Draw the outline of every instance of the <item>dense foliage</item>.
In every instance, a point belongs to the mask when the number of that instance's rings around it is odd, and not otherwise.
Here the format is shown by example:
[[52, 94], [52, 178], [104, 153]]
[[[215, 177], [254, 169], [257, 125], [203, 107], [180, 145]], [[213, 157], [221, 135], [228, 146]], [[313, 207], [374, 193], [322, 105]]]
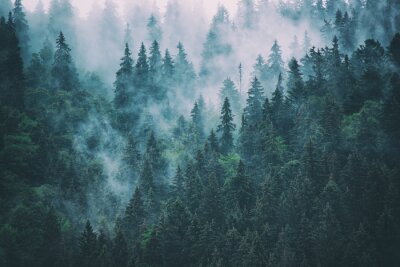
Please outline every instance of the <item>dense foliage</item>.
[[[246, 98], [241, 95], [232, 78], [216, 75], [222, 59], [232, 53], [229, 40], [224, 38], [230, 25], [227, 12], [221, 5], [213, 20], [204, 44], [203, 59], [198, 76], [182, 44], [178, 44], [175, 57], [169, 51], [159, 52], [162, 33], [157, 16], [152, 15], [146, 26], [152, 42], [148, 50], [142, 42], [137, 58], [133, 56], [127, 40], [115, 77], [113, 99], [108, 99], [104, 92], [106, 85], [94, 74], [86, 74], [74, 64], [72, 29], [67, 19], [69, 15], [60, 5], [68, 6], [68, 1], [53, 2], [50, 24], [54, 30], [54, 40], [46, 40], [40, 50], [29, 55], [29, 28], [21, 1], [15, 1], [15, 8], [0, 21], [0, 266], [114, 266], [118, 267], [137, 266], [400, 266], [400, 34], [399, 15], [392, 10], [400, 10], [398, 1], [359, 1], [328, 1], [301, 1], [297, 4], [281, 3], [278, 11], [295, 22], [306, 15], [318, 22], [330, 43], [322, 48], [306, 46], [306, 53], [285, 63], [278, 41], [274, 41], [269, 59], [257, 58]], [[260, 1], [258, 11], [251, 0], [240, 2], [238, 28], [251, 30], [269, 1]], [[201, 89], [216, 80], [220, 89], [218, 111], [205, 102]], [[372, 35], [358, 45], [354, 32], [366, 32]], [[187, 102], [194, 103], [185, 114], [180, 107]], [[0, 13], [12, 7], [1, 4]], [[391, 14], [382, 17], [382, 10], [390, 10]], [[303, 50], [297, 46], [292, 46], [292, 50]]]

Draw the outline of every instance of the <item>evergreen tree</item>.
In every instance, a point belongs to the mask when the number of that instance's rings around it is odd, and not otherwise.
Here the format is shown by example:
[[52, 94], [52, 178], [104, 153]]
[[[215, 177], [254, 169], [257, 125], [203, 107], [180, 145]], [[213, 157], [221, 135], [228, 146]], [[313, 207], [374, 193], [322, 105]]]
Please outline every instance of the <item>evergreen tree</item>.
[[269, 77], [268, 76], [269, 73], [267, 72], [269, 71], [268, 66], [265, 61], [264, 57], [260, 54], [256, 59], [256, 63], [253, 66], [253, 70], [252, 75], [258, 77], [262, 82], [267, 81]]
[[263, 89], [257, 77], [253, 77], [255, 78], [252, 81], [251, 86], [248, 92], [247, 104], [245, 110], [246, 118], [247, 122], [251, 125], [255, 125], [261, 122], [262, 114], [262, 105], [264, 101], [263, 90]]
[[78, 89], [79, 85], [78, 73], [74, 64], [72, 60], [71, 53], [70, 55], [71, 50], [66, 42], [64, 35], [61, 31], [56, 42], [56, 50], [54, 56], [54, 61], [52, 71], [52, 75], [54, 82], [54, 88], [61, 90], [70, 91]]
[[172, 192], [175, 197], [183, 198], [184, 196], [184, 176], [182, 171], [179, 165], [178, 165], [175, 176], [174, 175], [172, 186]]
[[245, 171], [245, 167], [242, 161], [240, 161], [237, 170], [236, 175], [229, 181], [228, 186], [228, 200], [231, 205], [238, 205], [241, 210], [245, 209], [249, 210], [253, 207], [255, 199], [254, 198], [254, 186], [252, 181], [250, 177], [246, 175]]
[[214, 129], [212, 129], [209, 136], [208, 137], [207, 141], [208, 141], [210, 148], [211, 151], [215, 153], [219, 152], [220, 150], [217, 137], [215, 133]]
[[292, 58], [290, 62], [289, 63], [289, 69], [287, 87], [288, 100], [294, 107], [298, 107], [301, 103], [303, 100], [305, 96], [304, 84], [302, 79], [302, 75], [300, 71], [299, 65], [296, 59]]
[[147, 91], [146, 91], [149, 84], [149, 67], [147, 58], [146, 49], [143, 43], [142, 42], [135, 67], [134, 83], [136, 88], [134, 89], [138, 92], [135, 93], [139, 96], [139, 99], [146, 99], [147, 97]]
[[282, 52], [280, 47], [277, 41], [275, 40], [273, 45], [271, 49], [271, 53], [270, 54], [267, 62], [268, 68], [269, 76], [272, 81], [276, 81], [278, 78], [280, 74], [284, 72], [284, 63], [282, 57]]
[[185, 96], [189, 97], [193, 97], [194, 94], [192, 86], [194, 81], [196, 77], [196, 74], [193, 66], [191, 62], [187, 59], [187, 54], [182, 43], [179, 43], [177, 47], [178, 49], [178, 53], [175, 58], [175, 74], [176, 84], [178, 84], [182, 86], [183, 92], [182, 92]]
[[136, 239], [139, 235], [140, 228], [144, 221], [146, 213], [144, 208], [144, 204], [142, 199], [142, 195], [138, 187], [136, 187], [135, 191], [126, 208], [124, 213], [122, 229], [124, 230], [125, 235], [130, 243]]
[[162, 90], [161, 81], [162, 83], [162, 57], [159, 49], [159, 45], [157, 41], [153, 41], [152, 45], [150, 49], [149, 66], [149, 70], [150, 86], [151, 86], [150, 90], [150, 95], [154, 97], [155, 99], [160, 100], [164, 97], [164, 93]]
[[166, 82], [165, 83], [165, 86], [167, 89], [172, 86], [174, 82], [175, 70], [174, 62], [170, 54], [168, 49], [166, 49], [165, 54], [163, 59], [162, 70], [162, 81]]
[[229, 98], [231, 106], [232, 106], [232, 111], [237, 115], [240, 111], [240, 98], [239, 93], [233, 81], [229, 78], [228, 78], [223, 81], [223, 86], [220, 90], [219, 95], [221, 105], [223, 104], [226, 98]]
[[153, 42], [154, 41], [160, 42], [162, 38], [162, 31], [160, 26], [158, 20], [154, 14], [151, 14], [150, 18], [148, 19], [147, 28], [148, 32], [148, 36], [149, 40]]
[[195, 132], [199, 136], [200, 140], [203, 140], [204, 138], [204, 126], [203, 115], [201, 110], [197, 101], [196, 101], [192, 110], [191, 111], [192, 124], [193, 124]]
[[145, 158], [140, 177], [140, 186], [144, 192], [148, 192], [151, 189], [155, 189], [155, 184], [153, 172], [151, 163], [150, 162], [149, 158]]
[[122, 109], [128, 107], [132, 93], [133, 71], [133, 60], [131, 57], [131, 53], [127, 42], [125, 46], [124, 56], [121, 60], [120, 67], [116, 74], [116, 80], [114, 84], [115, 88], [115, 93], [114, 104], [117, 109]]
[[221, 153], [225, 154], [225, 155], [232, 151], [233, 147], [233, 134], [232, 132], [236, 129], [236, 125], [233, 122], [233, 115], [230, 107], [230, 103], [228, 98], [226, 97], [223, 105], [221, 111], [220, 123], [218, 127], [217, 132], [223, 132], [221, 133], [220, 142], [220, 149]]
[[26, 14], [25, 14], [23, 5], [21, 0], [16, 0], [14, 4], [13, 14], [14, 20], [15, 30], [20, 44], [22, 57], [25, 62], [29, 62], [28, 61], [30, 57], [30, 50], [29, 43], [30, 39], [29, 34], [29, 28], [28, 23], [26, 19]]
[[12, 13], [10, 11], [7, 23], [2, 19], [1, 25], [3, 29], [0, 46], [4, 55], [1, 62], [0, 71], [0, 76], [3, 82], [0, 86], [2, 93], [0, 97], [0, 101], [2, 105], [14, 107], [18, 109], [24, 109], [25, 104], [24, 102], [25, 80], [23, 69], [23, 64], [20, 51], [18, 39], [16, 35], [14, 22], [13, 21]]
[[81, 235], [80, 240], [80, 248], [79, 265], [82, 266], [86, 267], [97, 266], [97, 237], [89, 221], [87, 221], [85, 227], [85, 228]]

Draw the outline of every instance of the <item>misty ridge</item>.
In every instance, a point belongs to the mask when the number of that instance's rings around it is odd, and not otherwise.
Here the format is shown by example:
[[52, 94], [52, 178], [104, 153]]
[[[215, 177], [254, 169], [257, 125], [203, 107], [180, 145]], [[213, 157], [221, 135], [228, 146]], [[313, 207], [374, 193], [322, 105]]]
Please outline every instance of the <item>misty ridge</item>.
[[0, 1], [0, 266], [283, 266], [396, 266], [400, 265], [400, 105], [400, 0], [346, 0], [238, 0], [235, 12], [218, 3], [210, 19], [205, 0], [168, 0], [164, 8], [154, 1], [97, 1], [85, 16], [79, 16], [79, 6], [73, 6], [69, 0], [51, 0], [48, 7], [40, 0], [32, 11], [24, 7], [30, 0]]

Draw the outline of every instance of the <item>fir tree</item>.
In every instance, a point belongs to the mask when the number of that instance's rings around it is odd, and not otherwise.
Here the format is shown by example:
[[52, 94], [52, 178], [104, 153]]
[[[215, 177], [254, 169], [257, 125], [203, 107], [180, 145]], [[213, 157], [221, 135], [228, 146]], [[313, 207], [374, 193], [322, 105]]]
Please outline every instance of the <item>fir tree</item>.
[[239, 93], [233, 81], [229, 78], [228, 78], [223, 81], [223, 86], [220, 90], [219, 95], [221, 105], [225, 102], [225, 98], [229, 98], [232, 109], [233, 112], [237, 114], [240, 112], [240, 98]]
[[61, 31], [56, 42], [56, 50], [54, 56], [54, 61], [52, 71], [52, 76], [54, 80], [54, 88], [61, 90], [70, 91], [78, 89], [79, 85], [78, 73], [72, 60], [71, 53], [70, 55], [71, 50], [66, 42], [64, 35]]
[[305, 96], [304, 85], [302, 78], [302, 75], [300, 71], [299, 65], [296, 59], [293, 58], [289, 63], [289, 70], [287, 86], [288, 98], [289, 102], [296, 107], [298, 107], [302, 102]]
[[151, 14], [150, 18], [148, 20], [147, 27], [148, 33], [148, 37], [151, 42], [156, 41], [160, 42], [162, 38], [162, 31], [160, 26], [158, 20], [154, 14]]
[[248, 92], [247, 105], [245, 109], [246, 118], [247, 122], [251, 125], [254, 125], [261, 122], [262, 114], [262, 103], [264, 102], [263, 89], [257, 77], [253, 77], [255, 78], [252, 81], [251, 86]]
[[15, 30], [20, 44], [22, 57], [26, 63], [29, 60], [30, 56], [30, 48], [29, 43], [30, 39], [29, 34], [29, 28], [28, 23], [26, 19], [26, 14], [25, 14], [23, 5], [21, 0], [16, 0], [14, 4], [13, 14], [15, 27]]
[[267, 62], [268, 70], [270, 77], [273, 81], [277, 80], [278, 76], [284, 71], [284, 63], [282, 57], [282, 52], [280, 47], [277, 41], [275, 40], [273, 45], [271, 49], [271, 53], [270, 54]]
[[85, 227], [85, 228], [81, 235], [79, 245], [80, 245], [80, 249], [79, 264], [81, 266], [88, 267], [97, 266], [97, 237], [89, 221], [87, 221]]
[[201, 141], [204, 137], [204, 126], [203, 115], [201, 110], [197, 101], [196, 101], [192, 110], [191, 109], [191, 113], [192, 123], [196, 132], [200, 139]]
[[117, 109], [125, 108], [128, 107], [132, 93], [133, 71], [133, 60], [131, 57], [131, 53], [127, 42], [125, 46], [124, 56], [121, 60], [120, 67], [116, 74], [116, 80], [114, 84], [115, 88], [115, 93], [114, 104]]
[[143, 43], [142, 42], [135, 67], [134, 83], [136, 87], [135, 90], [138, 90], [140, 93], [145, 94], [141, 97], [145, 97], [147, 94], [146, 90], [148, 86], [149, 82], [149, 67], [147, 58], [146, 49]]
[[162, 77], [162, 59], [161, 54], [159, 49], [159, 45], [157, 41], [153, 41], [152, 45], [150, 49], [149, 66], [149, 70], [150, 86], [151, 86], [150, 90], [150, 95], [154, 97], [155, 99], [160, 100], [163, 98], [164, 94], [162, 91], [161, 81]]
[[232, 151], [233, 147], [233, 134], [232, 132], [236, 129], [236, 125], [233, 122], [233, 115], [230, 107], [230, 103], [228, 98], [226, 97], [223, 105], [221, 111], [220, 123], [218, 127], [217, 132], [221, 132], [220, 143], [220, 149], [221, 153], [225, 154], [225, 155]]

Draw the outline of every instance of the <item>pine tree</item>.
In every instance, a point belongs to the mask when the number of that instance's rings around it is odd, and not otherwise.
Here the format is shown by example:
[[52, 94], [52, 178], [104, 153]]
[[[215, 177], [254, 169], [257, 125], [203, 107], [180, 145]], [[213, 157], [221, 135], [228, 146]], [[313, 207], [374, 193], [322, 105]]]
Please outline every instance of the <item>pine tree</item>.
[[133, 170], [137, 170], [138, 168], [139, 163], [141, 159], [141, 156], [137, 146], [138, 146], [138, 142], [134, 139], [132, 135], [129, 135], [127, 139], [127, 143], [125, 148], [123, 157], [124, 161], [128, 166], [130, 168]]
[[151, 14], [149, 19], [148, 20], [147, 27], [148, 33], [148, 37], [151, 42], [155, 41], [160, 42], [162, 38], [162, 31], [160, 26], [158, 20], [154, 14]]
[[111, 250], [112, 260], [112, 266], [119, 267], [127, 267], [128, 259], [128, 250], [126, 241], [122, 232], [118, 231], [113, 243], [113, 246]]
[[114, 84], [115, 88], [114, 106], [118, 109], [127, 108], [130, 103], [131, 95], [132, 97], [133, 69], [133, 60], [131, 57], [131, 53], [127, 42], [125, 46], [124, 56], [121, 60], [120, 67], [116, 74], [116, 80]]
[[256, 63], [253, 66], [253, 70], [252, 75], [258, 77], [259, 77], [260, 80], [264, 82], [264, 81], [268, 80], [268, 66], [265, 61], [264, 57], [260, 54], [261, 55], [258, 55], [256, 59]]
[[221, 153], [225, 154], [225, 155], [232, 151], [233, 147], [233, 134], [232, 132], [236, 129], [236, 125], [233, 122], [233, 115], [230, 107], [230, 103], [228, 98], [226, 97], [223, 105], [221, 110], [220, 123], [218, 126], [217, 132], [221, 132], [220, 143], [220, 149]]
[[268, 68], [269, 76], [272, 81], [276, 81], [278, 78], [280, 74], [284, 72], [284, 63], [282, 57], [282, 51], [276, 39], [271, 49], [271, 52], [268, 59], [267, 64]]
[[221, 195], [221, 191], [216, 174], [213, 172], [208, 176], [203, 189], [201, 201], [199, 210], [199, 214], [204, 222], [210, 221], [214, 221], [218, 225], [222, 225], [224, 219], [222, 202]]
[[135, 191], [126, 208], [122, 222], [123, 223], [122, 228], [123, 229], [128, 241], [131, 243], [137, 238], [139, 234], [140, 228], [144, 221], [146, 213], [144, 208], [144, 204], [142, 199], [142, 195], [138, 187], [136, 187]]
[[85, 227], [85, 228], [81, 235], [79, 242], [80, 247], [79, 262], [79, 266], [88, 267], [97, 266], [97, 237], [89, 221], [87, 221]]
[[165, 85], [167, 88], [173, 85], [174, 81], [175, 69], [174, 62], [172, 58], [168, 49], [166, 49], [165, 54], [163, 59], [162, 70], [162, 80], [167, 84]]
[[187, 210], [180, 199], [178, 198], [176, 199], [171, 199], [165, 204], [165, 208], [163, 212], [163, 216], [162, 227], [160, 227], [159, 233], [162, 245], [162, 249], [163, 261], [166, 266], [185, 266], [185, 258], [182, 253], [184, 246], [185, 235], [190, 222], [189, 220], [190, 216]]
[[164, 97], [164, 93], [162, 90], [163, 88], [161, 84], [162, 80], [162, 57], [159, 49], [159, 45], [157, 41], [153, 41], [151, 48], [150, 47], [149, 67], [150, 91], [150, 95], [154, 98], [158, 100], [160, 100]]
[[178, 53], [175, 58], [175, 74], [176, 84], [177, 84], [181, 85], [184, 91], [182, 92], [185, 96], [189, 97], [193, 97], [194, 93], [192, 86], [196, 78], [196, 74], [192, 63], [188, 60], [187, 55], [187, 54], [182, 43], [179, 43], [177, 47], [178, 49]]
[[305, 96], [304, 85], [302, 78], [302, 74], [301, 74], [299, 65], [296, 59], [294, 58], [293, 57], [289, 63], [289, 70], [287, 86], [287, 92], [288, 96], [287, 96], [289, 101], [294, 107], [298, 107], [302, 102]]
[[152, 170], [156, 176], [157, 177], [160, 175], [164, 174], [166, 168], [166, 164], [165, 160], [162, 155], [162, 150], [161, 152], [160, 146], [155, 136], [154, 132], [151, 132], [146, 145], [146, 149], [144, 157], [147, 161], [148, 160], [151, 165]]
[[28, 61], [30, 57], [30, 48], [29, 43], [30, 39], [29, 34], [29, 28], [28, 23], [26, 19], [26, 14], [25, 14], [23, 5], [21, 0], [16, 0], [14, 4], [13, 14], [15, 27], [15, 30], [20, 44], [22, 57], [25, 62], [29, 62]]
[[242, 161], [240, 161], [238, 166], [236, 175], [229, 181], [228, 186], [228, 202], [234, 205], [237, 204], [241, 210], [247, 209], [248, 210], [252, 209], [255, 200], [254, 197], [254, 186], [252, 181], [250, 177], [246, 175], [245, 171], [245, 167]]
[[239, 93], [233, 81], [229, 78], [226, 78], [223, 83], [223, 87], [220, 89], [219, 96], [221, 106], [225, 102], [225, 98], [229, 98], [232, 109], [232, 111], [237, 115], [240, 111], [240, 98]]
[[196, 132], [196, 133], [199, 137], [200, 141], [204, 139], [204, 126], [203, 115], [201, 110], [197, 101], [196, 101], [191, 112], [192, 123]]
[[139, 183], [140, 181], [140, 186], [144, 192], [148, 192], [151, 188], [154, 189], [155, 189], [155, 185], [154, 176], [153, 174], [152, 165], [149, 159], [150, 158], [145, 158], [141, 173]]
[[255, 24], [256, 22], [256, 13], [254, 0], [240, 0], [238, 4], [238, 14], [237, 14], [240, 26], [245, 29], [250, 29], [256, 26]]
[[257, 77], [254, 77], [253, 81], [252, 79], [251, 87], [248, 92], [247, 105], [245, 109], [246, 119], [247, 123], [251, 125], [255, 125], [261, 122], [262, 116], [262, 106], [264, 101], [263, 90], [263, 89]]
[[175, 176], [174, 176], [173, 180], [172, 189], [172, 193], [174, 197], [178, 197], [182, 199], [184, 196], [184, 176], [181, 169], [179, 165], [178, 165]]
[[56, 42], [56, 50], [54, 56], [54, 61], [52, 71], [52, 76], [54, 80], [54, 88], [61, 90], [70, 91], [75, 90], [79, 88], [79, 80], [77, 71], [75, 66], [72, 60], [71, 53], [70, 55], [71, 50], [66, 42], [64, 35], [61, 31]]
[[147, 58], [146, 49], [143, 43], [142, 42], [135, 67], [134, 83], [136, 87], [135, 90], [139, 91], [137, 92], [144, 94], [142, 95], [139, 94], [140, 98], [139, 99], [145, 98], [146, 99], [147, 92], [146, 91], [149, 84], [149, 67]]
[[2, 90], [2, 94], [0, 97], [0, 101], [2, 105], [9, 106], [19, 109], [24, 109], [25, 105], [24, 101], [25, 81], [23, 70], [23, 64], [20, 51], [18, 39], [15, 30], [12, 13], [10, 11], [7, 23], [6, 25], [3, 17], [3, 23], [2, 21], [3, 30], [1, 39], [0, 49], [3, 48], [5, 52], [4, 58], [0, 67], [0, 76], [4, 83]]
[[214, 129], [212, 129], [209, 136], [208, 137], [207, 141], [208, 141], [210, 148], [211, 151], [215, 153], [218, 153], [220, 150], [217, 137], [215, 133]]

